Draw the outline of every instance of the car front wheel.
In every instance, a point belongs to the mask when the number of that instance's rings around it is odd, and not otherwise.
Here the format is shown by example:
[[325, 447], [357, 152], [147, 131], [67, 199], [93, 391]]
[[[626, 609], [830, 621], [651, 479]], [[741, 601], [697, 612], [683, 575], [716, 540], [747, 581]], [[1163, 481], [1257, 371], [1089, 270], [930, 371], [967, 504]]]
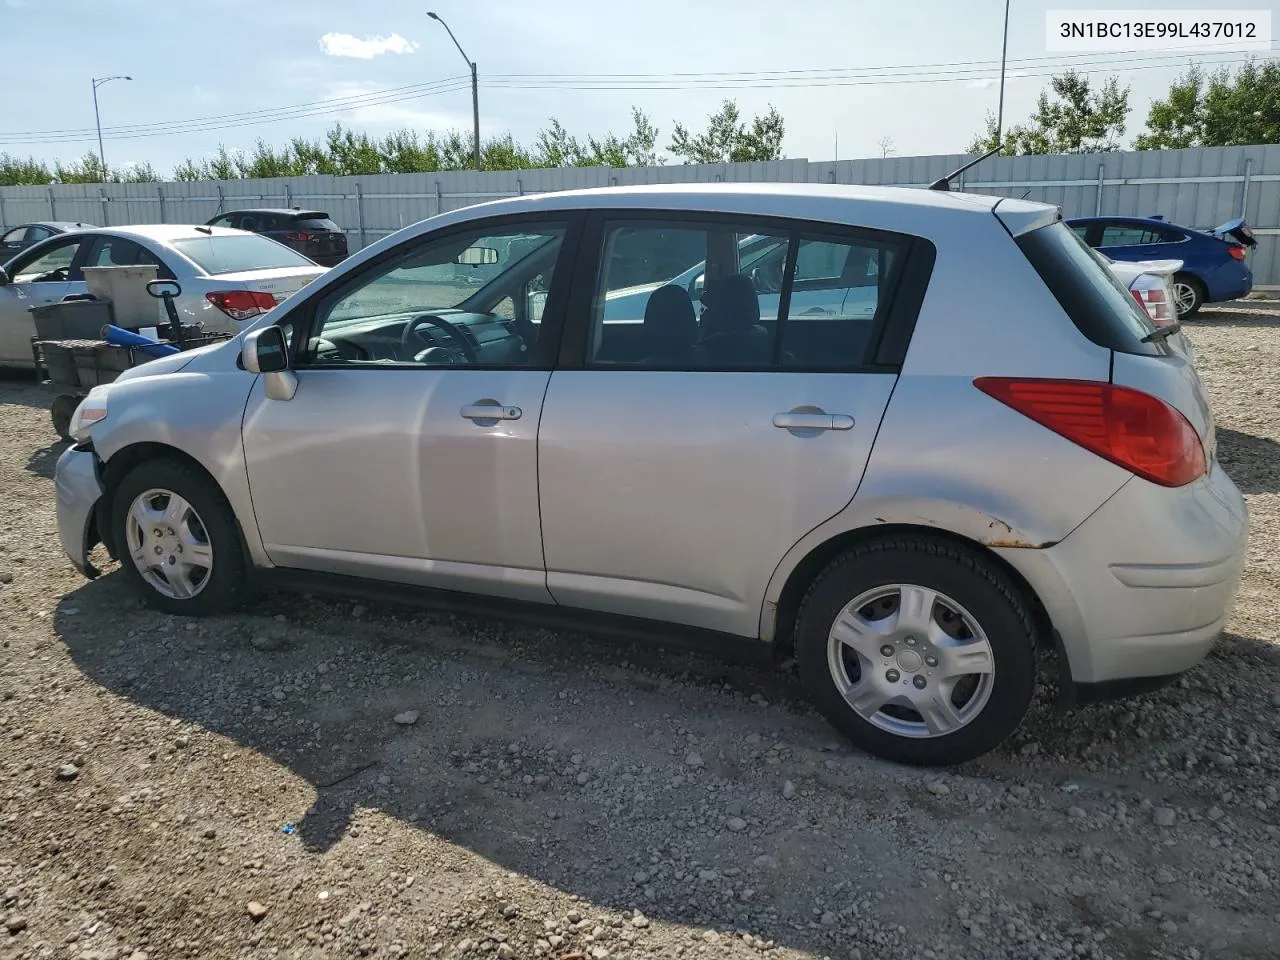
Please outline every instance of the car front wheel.
[[218, 486], [194, 466], [172, 460], [155, 460], [138, 465], [123, 478], [115, 492], [113, 530], [124, 574], [150, 605], [176, 615], [207, 615], [232, 609], [244, 595], [246, 584], [246, 563], [235, 516]]
[[1024, 598], [1005, 572], [979, 553], [942, 540], [911, 536], [863, 544], [838, 558], [818, 577], [801, 607], [796, 630], [796, 652], [806, 690], [824, 715], [855, 744], [887, 760], [920, 765], [946, 765], [970, 760], [993, 749], [1019, 726], [1034, 693], [1036, 669], [1035, 629]]

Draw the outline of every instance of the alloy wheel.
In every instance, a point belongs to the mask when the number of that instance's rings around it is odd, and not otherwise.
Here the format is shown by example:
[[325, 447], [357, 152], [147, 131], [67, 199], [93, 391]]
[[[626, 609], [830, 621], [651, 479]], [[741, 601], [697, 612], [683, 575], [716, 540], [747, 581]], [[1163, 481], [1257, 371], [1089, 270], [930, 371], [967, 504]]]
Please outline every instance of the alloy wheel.
[[127, 552], [142, 577], [152, 588], [165, 597], [182, 600], [196, 597], [208, 583], [213, 566], [213, 551], [204, 523], [190, 503], [172, 491], [157, 488], [145, 491], [133, 500], [126, 519]]
[[922, 739], [946, 736], [968, 725], [981, 714], [991, 696], [995, 674], [995, 659], [991, 644], [975, 618], [959, 603], [937, 590], [914, 584], [891, 584], [866, 591], [842, 608], [828, 634], [828, 667], [839, 693], [858, 715], [875, 726], [897, 736]]

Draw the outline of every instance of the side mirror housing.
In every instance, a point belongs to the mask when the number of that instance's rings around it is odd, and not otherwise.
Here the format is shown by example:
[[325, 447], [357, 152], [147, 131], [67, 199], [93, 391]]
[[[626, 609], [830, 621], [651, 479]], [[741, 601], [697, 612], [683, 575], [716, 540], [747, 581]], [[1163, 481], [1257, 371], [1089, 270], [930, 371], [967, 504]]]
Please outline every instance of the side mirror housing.
[[287, 348], [283, 331], [279, 326], [271, 325], [249, 333], [245, 338], [242, 348], [242, 362], [245, 369], [254, 374], [266, 374], [287, 370], [289, 366]]

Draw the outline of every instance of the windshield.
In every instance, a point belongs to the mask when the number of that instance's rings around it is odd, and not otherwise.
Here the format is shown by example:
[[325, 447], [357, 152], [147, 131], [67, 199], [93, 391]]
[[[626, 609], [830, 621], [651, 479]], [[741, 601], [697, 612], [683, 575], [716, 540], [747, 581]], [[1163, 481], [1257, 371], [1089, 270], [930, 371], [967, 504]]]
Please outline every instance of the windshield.
[[1163, 351], [1158, 346], [1141, 341], [1156, 328], [1143, 309], [1108, 267], [1106, 262], [1063, 222], [1059, 222], [1034, 230], [1017, 238], [1017, 244], [1072, 321], [1083, 334], [1097, 344], [1121, 352], [1139, 354], [1157, 354]]
[[266, 269], [315, 267], [315, 262], [283, 245], [257, 234], [243, 234], [185, 238], [169, 241], [172, 247], [196, 263], [206, 274], [215, 275]]
[[335, 221], [326, 217], [311, 217], [298, 219], [294, 220], [294, 226], [299, 229], [321, 231], [340, 232], [340, 228]]

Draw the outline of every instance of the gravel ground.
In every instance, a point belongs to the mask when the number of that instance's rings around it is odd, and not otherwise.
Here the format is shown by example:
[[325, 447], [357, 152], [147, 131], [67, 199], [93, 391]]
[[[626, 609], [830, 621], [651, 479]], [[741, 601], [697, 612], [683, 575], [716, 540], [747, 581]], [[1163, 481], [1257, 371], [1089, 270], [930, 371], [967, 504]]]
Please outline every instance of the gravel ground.
[[241, 615], [192, 623], [141, 610], [115, 574], [86, 584], [57, 549], [51, 473], [58, 452], [42, 388], [12, 379], [0, 384], [0, 958], [135, 959], [188, 957], [603, 957], [1060, 958], [1263, 958], [1280, 951], [1280, 660], [1275, 599], [1280, 593], [1280, 303], [1207, 310], [1191, 330], [1218, 415], [1221, 455], [1249, 500], [1253, 521], [1250, 562], [1230, 630], [1206, 662], [1174, 686], [1138, 700], [1069, 712], [1038, 705], [1015, 739], [990, 757], [945, 773], [896, 768], [848, 749], [804, 703], [791, 673], [759, 664], [301, 596], [271, 596]]

